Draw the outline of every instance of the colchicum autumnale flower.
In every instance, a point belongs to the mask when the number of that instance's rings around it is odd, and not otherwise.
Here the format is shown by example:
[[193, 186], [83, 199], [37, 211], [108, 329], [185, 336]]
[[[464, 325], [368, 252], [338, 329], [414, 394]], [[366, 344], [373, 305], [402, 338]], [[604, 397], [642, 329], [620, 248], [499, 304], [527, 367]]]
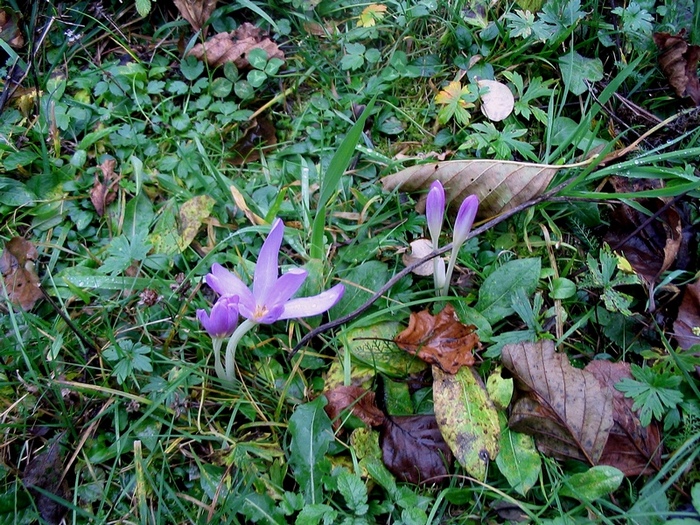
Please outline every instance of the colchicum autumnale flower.
[[[474, 195], [469, 195], [462, 203], [458, 212], [453, 231], [453, 244], [446, 272], [442, 258], [434, 258], [434, 282], [437, 294], [442, 296], [447, 295], [452, 274], [456, 263], [456, 259], [460, 248], [467, 238], [473, 224], [478, 208], [478, 198]], [[431, 184], [426, 203], [426, 220], [434, 251], [438, 249], [438, 243], [445, 210], [445, 193], [441, 182], [436, 180]]]
[[[252, 288], [248, 287], [241, 279], [218, 264], [213, 265], [211, 271], [205, 278], [208, 285], [221, 296], [218, 301], [234, 301], [237, 306], [238, 312], [245, 319], [230, 335], [226, 350], [224, 378], [218, 369], [217, 375], [231, 382], [235, 379], [234, 364], [236, 347], [244, 334], [259, 324], [270, 324], [276, 321], [318, 315], [328, 310], [338, 302], [344, 293], [343, 285], [339, 284], [320, 294], [311, 297], [291, 299], [293, 295], [299, 290], [307, 276], [307, 271], [296, 267], [279, 277], [278, 258], [284, 232], [284, 224], [280, 219], [276, 219], [260, 251], [255, 269]], [[203, 323], [208, 332], [207, 325]]]
[[198, 319], [204, 328], [212, 338], [215, 363], [215, 368], [217, 375], [221, 377], [226, 375], [221, 363], [220, 352], [222, 344], [225, 338], [230, 337], [234, 332], [238, 324], [238, 318], [239, 314], [237, 297], [222, 297], [212, 307], [211, 314], [207, 314], [204, 309], [198, 309], [196, 313]]

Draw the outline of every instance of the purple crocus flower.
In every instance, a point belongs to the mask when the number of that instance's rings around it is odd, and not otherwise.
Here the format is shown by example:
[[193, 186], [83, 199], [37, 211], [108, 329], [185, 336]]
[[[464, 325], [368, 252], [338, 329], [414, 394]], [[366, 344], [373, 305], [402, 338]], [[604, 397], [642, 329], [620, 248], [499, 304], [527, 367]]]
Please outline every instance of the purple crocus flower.
[[427, 224], [434, 250], [438, 248], [438, 242], [442, 227], [445, 209], [445, 191], [440, 181], [436, 180], [431, 184], [427, 198], [425, 211]]
[[337, 303], [344, 293], [344, 286], [339, 284], [320, 294], [311, 297], [290, 299], [300, 288], [307, 276], [307, 272], [299, 268], [293, 269], [279, 277], [278, 259], [285, 226], [281, 220], [276, 219], [260, 251], [254, 274], [252, 289], [249, 289], [241, 279], [218, 264], [213, 264], [211, 272], [206, 277], [207, 284], [223, 297], [234, 296], [239, 297], [239, 311], [242, 316], [255, 323], [269, 324], [279, 320], [312, 316], [325, 312]]
[[198, 309], [196, 313], [198, 319], [206, 331], [213, 339], [229, 337], [235, 330], [238, 324], [238, 318], [239, 314], [238, 307], [238, 297], [225, 296], [219, 299], [213, 306], [211, 310], [211, 314], [207, 314], [206, 310], [202, 309]]
[[479, 202], [476, 195], [471, 195], [466, 197], [460, 206], [455, 222], [453, 234], [453, 249], [457, 251], [465, 241], [472, 227], [476, 214], [478, 210]]

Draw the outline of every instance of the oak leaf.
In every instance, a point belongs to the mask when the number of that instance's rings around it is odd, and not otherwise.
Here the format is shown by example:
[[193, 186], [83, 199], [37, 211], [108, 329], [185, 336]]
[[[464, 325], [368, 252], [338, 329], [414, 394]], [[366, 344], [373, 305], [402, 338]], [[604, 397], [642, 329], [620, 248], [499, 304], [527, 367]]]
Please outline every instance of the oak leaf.
[[400, 348], [419, 357], [428, 363], [439, 367], [444, 371], [450, 374], [456, 374], [462, 366], [471, 366], [475, 363], [472, 351], [479, 343], [479, 339], [475, 331], [475, 326], [461, 324], [455, 314], [454, 308], [448, 304], [439, 314], [433, 315], [427, 310], [411, 314], [408, 327], [396, 336], [395, 341]]
[[247, 56], [252, 49], [262, 49], [266, 51], [268, 59], [275, 58], [284, 59], [284, 54], [272, 40], [263, 36], [262, 29], [247, 22], [230, 33], [218, 33], [206, 41], [193, 47], [189, 54], [199, 59], [205, 60], [210, 66], [220, 66], [227, 62], [232, 62], [240, 69], [244, 69], [250, 66]]

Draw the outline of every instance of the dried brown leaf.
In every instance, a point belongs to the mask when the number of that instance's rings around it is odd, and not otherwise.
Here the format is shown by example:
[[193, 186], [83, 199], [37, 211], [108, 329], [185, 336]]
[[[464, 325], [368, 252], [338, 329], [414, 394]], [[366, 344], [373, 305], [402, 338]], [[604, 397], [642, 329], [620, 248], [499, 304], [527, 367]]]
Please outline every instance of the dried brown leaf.
[[277, 143], [276, 128], [268, 118], [263, 115], [254, 120], [251, 124], [245, 131], [243, 135], [232, 148], [233, 158], [231, 161], [233, 165], [242, 165], [259, 160], [261, 148], [269, 149]]
[[6, 8], [0, 9], [0, 40], [7, 42], [12, 48], [21, 48], [25, 43], [24, 38], [18, 26], [19, 15], [12, 11]]
[[99, 167], [102, 174], [101, 179], [97, 172], [95, 174], [93, 187], [90, 192], [90, 198], [98, 215], [101, 217], [104, 215], [106, 207], [114, 201], [116, 197], [115, 186], [119, 183], [120, 175], [115, 174], [114, 170], [116, 163], [116, 159], [106, 159]]
[[[416, 239], [410, 243], [411, 251], [410, 253], [405, 253], [402, 257], [402, 261], [405, 266], [409, 266], [433, 252], [432, 242], [427, 239]], [[433, 261], [428, 261], [423, 263], [412, 271], [412, 273], [422, 276], [429, 276], [433, 275], [434, 269]]]
[[[518, 403], [528, 402], [527, 409], [518, 413], [530, 415], [508, 423], [515, 430], [534, 434], [539, 448], [543, 442], [556, 455], [560, 454], [558, 443], [564, 451], [575, 446], [590, 465], [598, 464], [613, 425], [613, 396], [609, 389], [601, 385], [595, 376], [589, 372], [575, 368], [570, 364], [566, 355], [556, 353], [553, 341], [542, 341], [535, 343], [505, 344], [502, 354], [502, 362], [514, 375], [519, 388], [529, 393], [529, 397], [519, 400], [514, 408], [514, 412], [518, 412]], [[547, 430], [556, 430], [551, 436]], [[567, 437], [557, 428], [565, 430]], [[560, 455], [572, 457], [569, 453]]]
[[690, 349], [693, 345], [700, 344], [700, 280], [686, 286], [676, 320], [673, 325], [675, 338], [682, 349], [686, 350]]
[[[678, 210], [672, 206], [664, 209], [666, 202], [662, 199], [643, 199], [639, 203], [659, 215], [650, 220], [649, 216], [623, 203], [616, 205], [612, 213], [611, 227], [604, 237], [613, 250], [622, 252], [633, 268], [647, 283], [653, 286], [660, 275], [674, 265], [684, 245], [681, 216]], [[621, 177], [611, 177], [611, 184], [617, 193], [639, 191], [660, 187], [660, 184], [651, 185]]]
[[61, 449], [64, 433], [60, 435], [47, 445], [37, 454], [32, 459], [27, 465], [22, 475], [22, 481], [32, 496], [43, 522], [51, 524], [60, 524], [68, 509], [49, 494], [53, 494], [64, 500], [70, 500], [70, 487], [62, 477], [64, 468], [63, 453]]
[[233, 62], [240, 70], [250, 66], [246, 55], [253, 49], [260, 48], [267, 52], [268, 59], [273, 58], [284, 59], [284, 54], [274, 42], [267, 37], [263, 37], [262, 30], [252, 24], [246, 22], [230, 33], [220, 33], [212, 37], [202, 44], [198, 44], [192, 48], [189, 54], [205, 61], [212, 66], [220, 66], [227, 62]]
[[496, 122], [502, 121], [510, 115], [514, 109], [515, 100], [513, 95], [509, 88], [504, 84], [493, 80], [478, 80], [477, 83], [480, 88], [487, 88], [487, 92], [480, 94], [481, 104], [481, 112], [490, 120]]
[[412, 416], [398, 416], [387, 418], [380, 430], [380, 442], [383, 460], [388, 469], [400, 480], [417, 484], [439, 480], [433, 478], [445, 477], [448, 473], [448, 466], [453, 463], [453, 456], [438, 427], [435, 415], [414, 415]]
[[653, 35], [656, 44], [660, 51], [659, 64], [669, 83], [679, 97], [690, 97], [695, 105], [700, 105], [700, 81], [697, 74], [698, 62], [700, 58], [700, 46], [687, 44], [684, 30], [676, 36], [668, 33], [657, 33]]
[[[518, 162], [482, 160], [459, 160], [422, 164], [410, 167], [383, 178], [382, 183], [385, 190], [391, 191], [397, 188], [407, 192], [427, 191], [433, 181], [438, 180], [443, 184], [446, 194], [446, 199], [454, 211], [468, 195], [476, 194], [480, 202], [478, 216], [484, 218], [492, 217], [511, 209], [543, 193], [559, 168], [555, 166]], [[424, 210], [424, 202], [419, 202], [419, 211]]]
[[180, 13], [191, 25], [196, 32], [202, 29], [216, 7], [217, 0], [174, 0], [174, 3]]
[[40, 286], [40, 282], [34, 267], [34, 263], [38, 256], [35, 246], [29, 241], [20, 237], [14, 237], [7, 242], [0, 257], [0, 268], [8, 298], [13, 304], [18, 305], [25, 311], [30, 310], [43, 295]]
[[614, 424], [602, 455], [598, 464], [614, 466], [620, 470], [627, 476], [633, 476], [651, 474], [658, 470], [661, 465], [661, 454], [662, 450], [660, 428], [655, 420], [647, 427], [642, 426], [637, 413], [632, 408], [634, 403], [632, 399], [625, 397], [624, 393], [614, 388], [624, 378], [633, 379], [628, 363], [622, 362], [614, 363], [609, 361], [595, 360], [588, 364], [585, 369], [596, 377], [602, 385], [606, 386], [613, 393], [613, 418]]
[[434, 316], [427, 310], [411, 314], [408, 327], [396, 336], [395, 341], [400, 348], [412, 354], [416, 354], [423, 360], [430, 364], [436, 365], [449, 374], [455, 374], [463, 366], [470, 366], [474, 364], [473, 348], [479, 344], [478, 336], [474, 331], [476, 327], [472, 325], [464, 325], [457, 319], [453, 306], [448, 304], [440, 313]]
[[351, 386], [339, 386], [325, 393], [328, 403], [325, 408], [326, 412], [336, 427], [340, 425], [339, 416], [343, 410], [348, 409], [357, 417], [368, 425], [374, 427], [382, 425], [386, 418], [385, 414], [376, 406], [375, 393], [367, 390], [361, 387], [349, 385]]

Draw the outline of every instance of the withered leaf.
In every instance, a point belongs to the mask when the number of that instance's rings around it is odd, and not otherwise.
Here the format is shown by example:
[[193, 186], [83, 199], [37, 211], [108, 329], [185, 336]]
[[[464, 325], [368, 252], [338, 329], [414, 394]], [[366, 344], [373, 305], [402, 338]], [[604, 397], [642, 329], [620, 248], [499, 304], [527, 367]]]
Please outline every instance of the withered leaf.
[[657, 422], [653, 421], [649, 426], [643, 427], [636, 412], [632, 408], [634, 403], [632, 399], [625, 397], [624, 393], [614, 388], [615, 384], [625, 378], [633, 379], [629, 364], [624, 362], [613, 363], [609, 361], [595, 360], [588, 364], [585, 369], [596, 377], [602, 385], [607, 387], [613, 393], [613, 418], [614, 424], [600, 460], [598, 464], [613, 466], [619, 469], [627, 476], [635, 476], [645, 474], [652, 474], [660, 468], [662, 451], [660, 430]]
[[534, 435], [539, 449], [554, 455], [583, 459], [593, 466], [598, 464], [613, 425], [613, 394], [607, 387], [603, 386], [592, 373], [572, 367], [565, 354], [556, 354], [553, 342], [548, 340], [535, 343], [522, 343], [505, 345], [502, 354], [503, 365], [513, 373], [518, 388], [527, 392], [529, 396], [516, 401], [509, 425], [511, 429]]
[[[480, 199], [478, 216], [484, 218], [492, 217], [515, 207], [541, 194], [547, 187], [558, 170], [556, 166], [544, 165], [520, 162], [484, 160], [459, 160], [421, 164], [410, 167], [383, 178], [382, 183], [385, 190], [390, 191], [400, 187], [404, 191], [427, 191], [433, 181], [438, 180], [443, 184], [450, 208], [455, 211], [467, 196], [474, 194]], [[418, 205], [419, 211], [423, 212], [425, 204], [423, 198]]]
[[412, 354], [416, 354], [423, 360], [430, 364], [436, 365], [447, 373], [454, 374], [463, 366], [470, 366], [474, 364], [473, 348], [479, 344], [479, 338], [474, 331], [476, 327], [472, 325], [464, 325], [457, 319], [453, 306], [448, 304], [439, 314], [433, 315], [427, 310], [411, 314], [408, 327], [396, 336], [395, 341], [400, 348]]
[[230, 33], [220, 33], [212, 37], [202, 44], [198, 44], [192, 48], [189, 54], [197, 58], [204, 60], [211, 66], [220, 66], [227, 62], [233, 62], [238, 68], [243, 69], [250, 66], [246, 55], [254, 48], [264, 49], [267, 53], [268, 59], [273, 58], [284, 59], [284, 54], [272, 40], [262, 36], [262, 30], [252, 24], [246, 22]]
[[19, 18], [18, 14], [6, 8], [4, 8], [0, 10], [0, 39], [6, 42], [13, 48], [21, 48], [24, 44], [24, 38], [17, 24]]
[[449, 447], [444, 440], [433, 415], [414, 415], [388, 417], [380, 429], [380, 442], [383, 460], [388, 469], [400, 480], [417, 484], [441, 481], [437, 479], [448, 474], [448, 466], [453, 463], [453, 457]]
[[115, 187], [121, 177], [113, 172], [116, 165], [116, 159], [106, 159], [99, 167], [102, 174], [101, 179], [97, 172], [95, 174], [93, 187], [90, 192], [90, 198], [98, 215], [103, 217], [106, 207], [114, 201], [116, 197]]
[[700, 105], [700, 81], [697, 74], [698, 62], [700, 58], [700, 46], [687, 44], [684, 30], [677, 35], [672, 35], [668, 33], [656, 33], [652, 36], [660, 52], [659, 64], [669, 83], [679, 97], [690, 97], [695, 105]]
[[174, 0], [174, 3], [182, 16], [184, 18], [188, 21], [195, 31], [200, 31], [213, 12], [216, 6], [217, 0]]
[[241, 165], [260, 160], [260, 148], [269, 148], [277, 143], [276, 131], [275, 127], [269, 119], [263, 115], [255, 119], [232, 148], [233, 157], [232, 162], [235, 165]]
[[673, 325], [675, 338], [682, 349], [686, 350], [690, 349], [693, 345], [700, 344], [700, 280], [686, 286], [676, 320]]
[[62, 478], [63, 466], [63, 454], [61, 450], [61, 445], [65, 434], [60, 434], [28, 463], [22, 475], [22, 481], [32, 495], [38, 510], [45, 523], [56, 524], [61, 522], [68, 509], [53, 498], [41, 492], [37, 488], [62, 498], [70, 500], [70, 489], [68, 483]]
[[[610, 229], [604, 238], [613, 250], [622, 252], [635, 271], [648, 285], [653, 286], [663, 272], [678, 264], [679, 254], [683, 254], [687, 249], [683, 231], [682, 219], [679, 211], [675, 206], [665, 207], [664, 199], [641, 199], [638, 203], [659, 216], [651, 217], [623, 203], [618, 205], [613, 209]], [[617, 193], [652, 189], [660, 185], [645, 184], [622, 177], [611, 177], [610, 182]]]
[[35, 271], [34, 264], [38, 256], [35, 246], [29, 241], [20, 237], [14, 237], [6, 243], [0, 259], [0, 268], [9, 300], [14, 304], [19, 306], [26, 311], [30, 310], [43, 295], [40, 286], [39, 278]]
[[384, 413], [376, 406], [375, 393], [358, 386], [338, 386], [325, 393], [328, 403], [325, 407], [326, 413], [336, 426], [340, 425], [339, 417], [342, 411], [349, 408], [353, 414], [368, 425], [374, 427], [379, 426], [385, 421], [386, 417]]

